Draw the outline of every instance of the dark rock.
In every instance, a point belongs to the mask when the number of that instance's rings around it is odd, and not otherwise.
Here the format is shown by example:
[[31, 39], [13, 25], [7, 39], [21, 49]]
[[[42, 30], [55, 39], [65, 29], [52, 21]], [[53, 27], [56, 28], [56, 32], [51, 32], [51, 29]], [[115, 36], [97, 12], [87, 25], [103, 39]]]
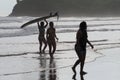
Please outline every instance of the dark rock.
[[120, 14], [119, 3], [120, 5], [120, 0], [21, 0], [23, 1], [17, 0], [18, 3], [15, 6], [11, 14], [9, 15], [12, 16], [40, 16], [47, 15], [51, 12], [55, 12], [59, 11], [60, 15], [63, 16], [114, 16], [112, 15], [117, 16], [119, 16]]

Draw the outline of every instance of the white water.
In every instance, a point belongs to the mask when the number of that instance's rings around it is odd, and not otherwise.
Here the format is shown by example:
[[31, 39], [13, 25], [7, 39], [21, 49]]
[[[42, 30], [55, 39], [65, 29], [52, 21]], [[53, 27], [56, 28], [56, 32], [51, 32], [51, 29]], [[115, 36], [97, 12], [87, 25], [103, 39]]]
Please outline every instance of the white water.
[[[90, 41], [94, 41], [92, 42], [97, 45], [98, 48], [100, 46], [96, 44], [111, 43], [119, 43], [120, 41], [120, 35], [119, 37], [120, 31], [120, 17], [108, 17], [104, 18], [96, 17], [82, 17], [78, 18], [72, 17], [66, 18], [60, 18], [57, 22], [56, 18], [49, 19], [48, 21], [54, 21], [55, 23], [55, 27], [57, 31], [57, 35], [59, 38], [59, 42], [63, 42], [61, 43], [58, 43], [58, 50], [61, 49], [61, 45], [62, 46], [69, 44], [64, 42], [73, 42], [71, 46], [65, 48], [73, 49], [74, 47], [75, 37], [76, 32], [78, 29], [79, 23], [84, 20], [85, 21], [87, 22], [88, 26], [88, 37]], [[0, 44], [1, 51], [0, 49], [0, 54], [4, 54], [13, 53], [11, 50], [10, 52], [11, 48], [13, 47], [18, 48], [13, 50], [16, 54], [22, 50], [22, 52], [27, 52], [31, 51], [36, 52], [38, 51], [38, 42], [37, 37], [38, 33], [37, 24], [35, 24], [28, 26], [23, 29], [20, 28], [21, 25], [26, 22], [30, 20], [34, 19], [34, 17], [0, 17]], [[22, 46], [27, 46], [31, 47], [32, 46], [32, 45], [37, 46], [31, 50], [31, 48], [30, 47], [30, 51], [28, 47], [28, 50], [23, 48]], [[64, 44], [63, 45], [61, 44], [64, 43]], [[10, 47], [11, 47], [10, 50], [9, 47]], [[103, 41], [106, 40], [108, 41]], [[7, 46], [8, 48], [6, 48]], [[3, 53], [4, 52], [6, 53]]]
[[[24, 74], [28, 72], [32, 73], [41, 71], [43, 70], [47, 70], [49, 67], [49, 57], [48, 53], [45, 57], [45, 60], [39, 60], [39, 54], [36, 53], [39, 52], [38, 35], [38, 33], [37, 24], [35, 24], [28, 26], [23, 29], [20, 28], [21, 25], [26, 22], [30, 20], [34, 19], [34, 17], [0, 17], [0, 76], [4, 76], [4, 74], [8, 74], [12, 75], [17, 74]], [[105, 56], [105, 50], [108, 49], [112, 49], [110, 50], [114, 52], [114, 48], [116, 48], [120, 49], [120, 35], [119, 37], [120, 31], [120, 17], [108, 17], [104, 18], [96, 17], [86, 17], [76, 18], [73, 17], [69, 18], [61, 18], [57, 21], [55, 18], [47, 20], [50, 21], [54, 21], [55, 23], [55, 27], [57, 31], [57, 35], [59, 39], [59, 41], [57, 44], [57, 50], [54, 56], [55, 56], [56, 67], [54, 68], [61, 68], [73, 65], [74, 62], [77, 58], [74, 49], [75, 40], [76, 32], [78, 29], [79, 23], [84, 20], [85, 21], [87, 22], [88, 26], [88, 38], [97, 50], [97, 52], [95, 52], [88, 47], [87, 50], [87, 55], [86, 62], [90, 62], [95, 60], [100, 57]], [[116, 53], [120, 53], [118, 49]], [[18, 80], [23, 80], [20, 78], [18, 78]], [[48, 52], [48, 47], [47, 49], [47, 54]], [[33, 75], [38, 74], [36, 73]], [[5, 80], [5, 78], [2, 79]], [[26, 53], [28, 54], [23, 54]], [[41, 63], [43, 62], [44, 64]], [[40, 63], [41, 65], [38, 64]], [[19, 77], [21, 76], [16, 76]], [[45, 67], [44, 65], [45, 63]]]

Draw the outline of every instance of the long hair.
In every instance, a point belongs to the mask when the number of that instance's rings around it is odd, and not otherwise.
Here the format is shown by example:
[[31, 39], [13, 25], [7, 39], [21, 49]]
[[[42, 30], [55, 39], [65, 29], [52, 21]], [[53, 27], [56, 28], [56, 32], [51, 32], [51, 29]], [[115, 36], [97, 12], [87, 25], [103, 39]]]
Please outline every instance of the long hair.
[[50, 22], [49, 25], [52, 29], [54, 25], [54, 23], [52, 22]]
[[87, 28], [87, 23], [84, 21], [80, 23], [79, 28], [82, 30], [86, 30]]

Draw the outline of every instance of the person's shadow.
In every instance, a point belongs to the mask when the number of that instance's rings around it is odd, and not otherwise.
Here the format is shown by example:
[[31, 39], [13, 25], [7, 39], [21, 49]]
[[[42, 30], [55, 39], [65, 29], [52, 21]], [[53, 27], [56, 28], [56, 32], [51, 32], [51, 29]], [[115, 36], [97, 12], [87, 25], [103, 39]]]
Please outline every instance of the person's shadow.
[[57, 75], [56, 70], [56, 65], [54, 59], [50, 59], [49, 69], [50, 67], [49, 74], [49, 80], [56, 80], [57, 77], [56, 73]]
[[[76, 77], [76, 72], [72, 77], [73, 80], [77, 80]], [[80, 75], [81, 80], [84, 80], [84, 76], [85, 75], [81, 74]]]
[[[47, 56], [40, 56], [40, 67], [45, 68], [49, 67], [48, 68], [50, 69], [46, 70], [40, 71], [40, 76], [39, 80], [56, 80], [57, 76], [56, 63], [54, 60], [55, 59], [51, 59], [47, 60], [46, 57]], [[49, 62], [49, 65], [46, 64]]]

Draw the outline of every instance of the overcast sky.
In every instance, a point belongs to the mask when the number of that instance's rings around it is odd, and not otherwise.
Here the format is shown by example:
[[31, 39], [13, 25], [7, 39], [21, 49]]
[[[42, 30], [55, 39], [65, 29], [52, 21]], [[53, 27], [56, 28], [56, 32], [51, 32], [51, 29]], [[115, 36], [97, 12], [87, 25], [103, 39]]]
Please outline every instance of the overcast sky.
[[0, 16], [5, 16], [9, 15], [12, 11], [13, 8], [16, 3], [16, 0], [0, 0]]

